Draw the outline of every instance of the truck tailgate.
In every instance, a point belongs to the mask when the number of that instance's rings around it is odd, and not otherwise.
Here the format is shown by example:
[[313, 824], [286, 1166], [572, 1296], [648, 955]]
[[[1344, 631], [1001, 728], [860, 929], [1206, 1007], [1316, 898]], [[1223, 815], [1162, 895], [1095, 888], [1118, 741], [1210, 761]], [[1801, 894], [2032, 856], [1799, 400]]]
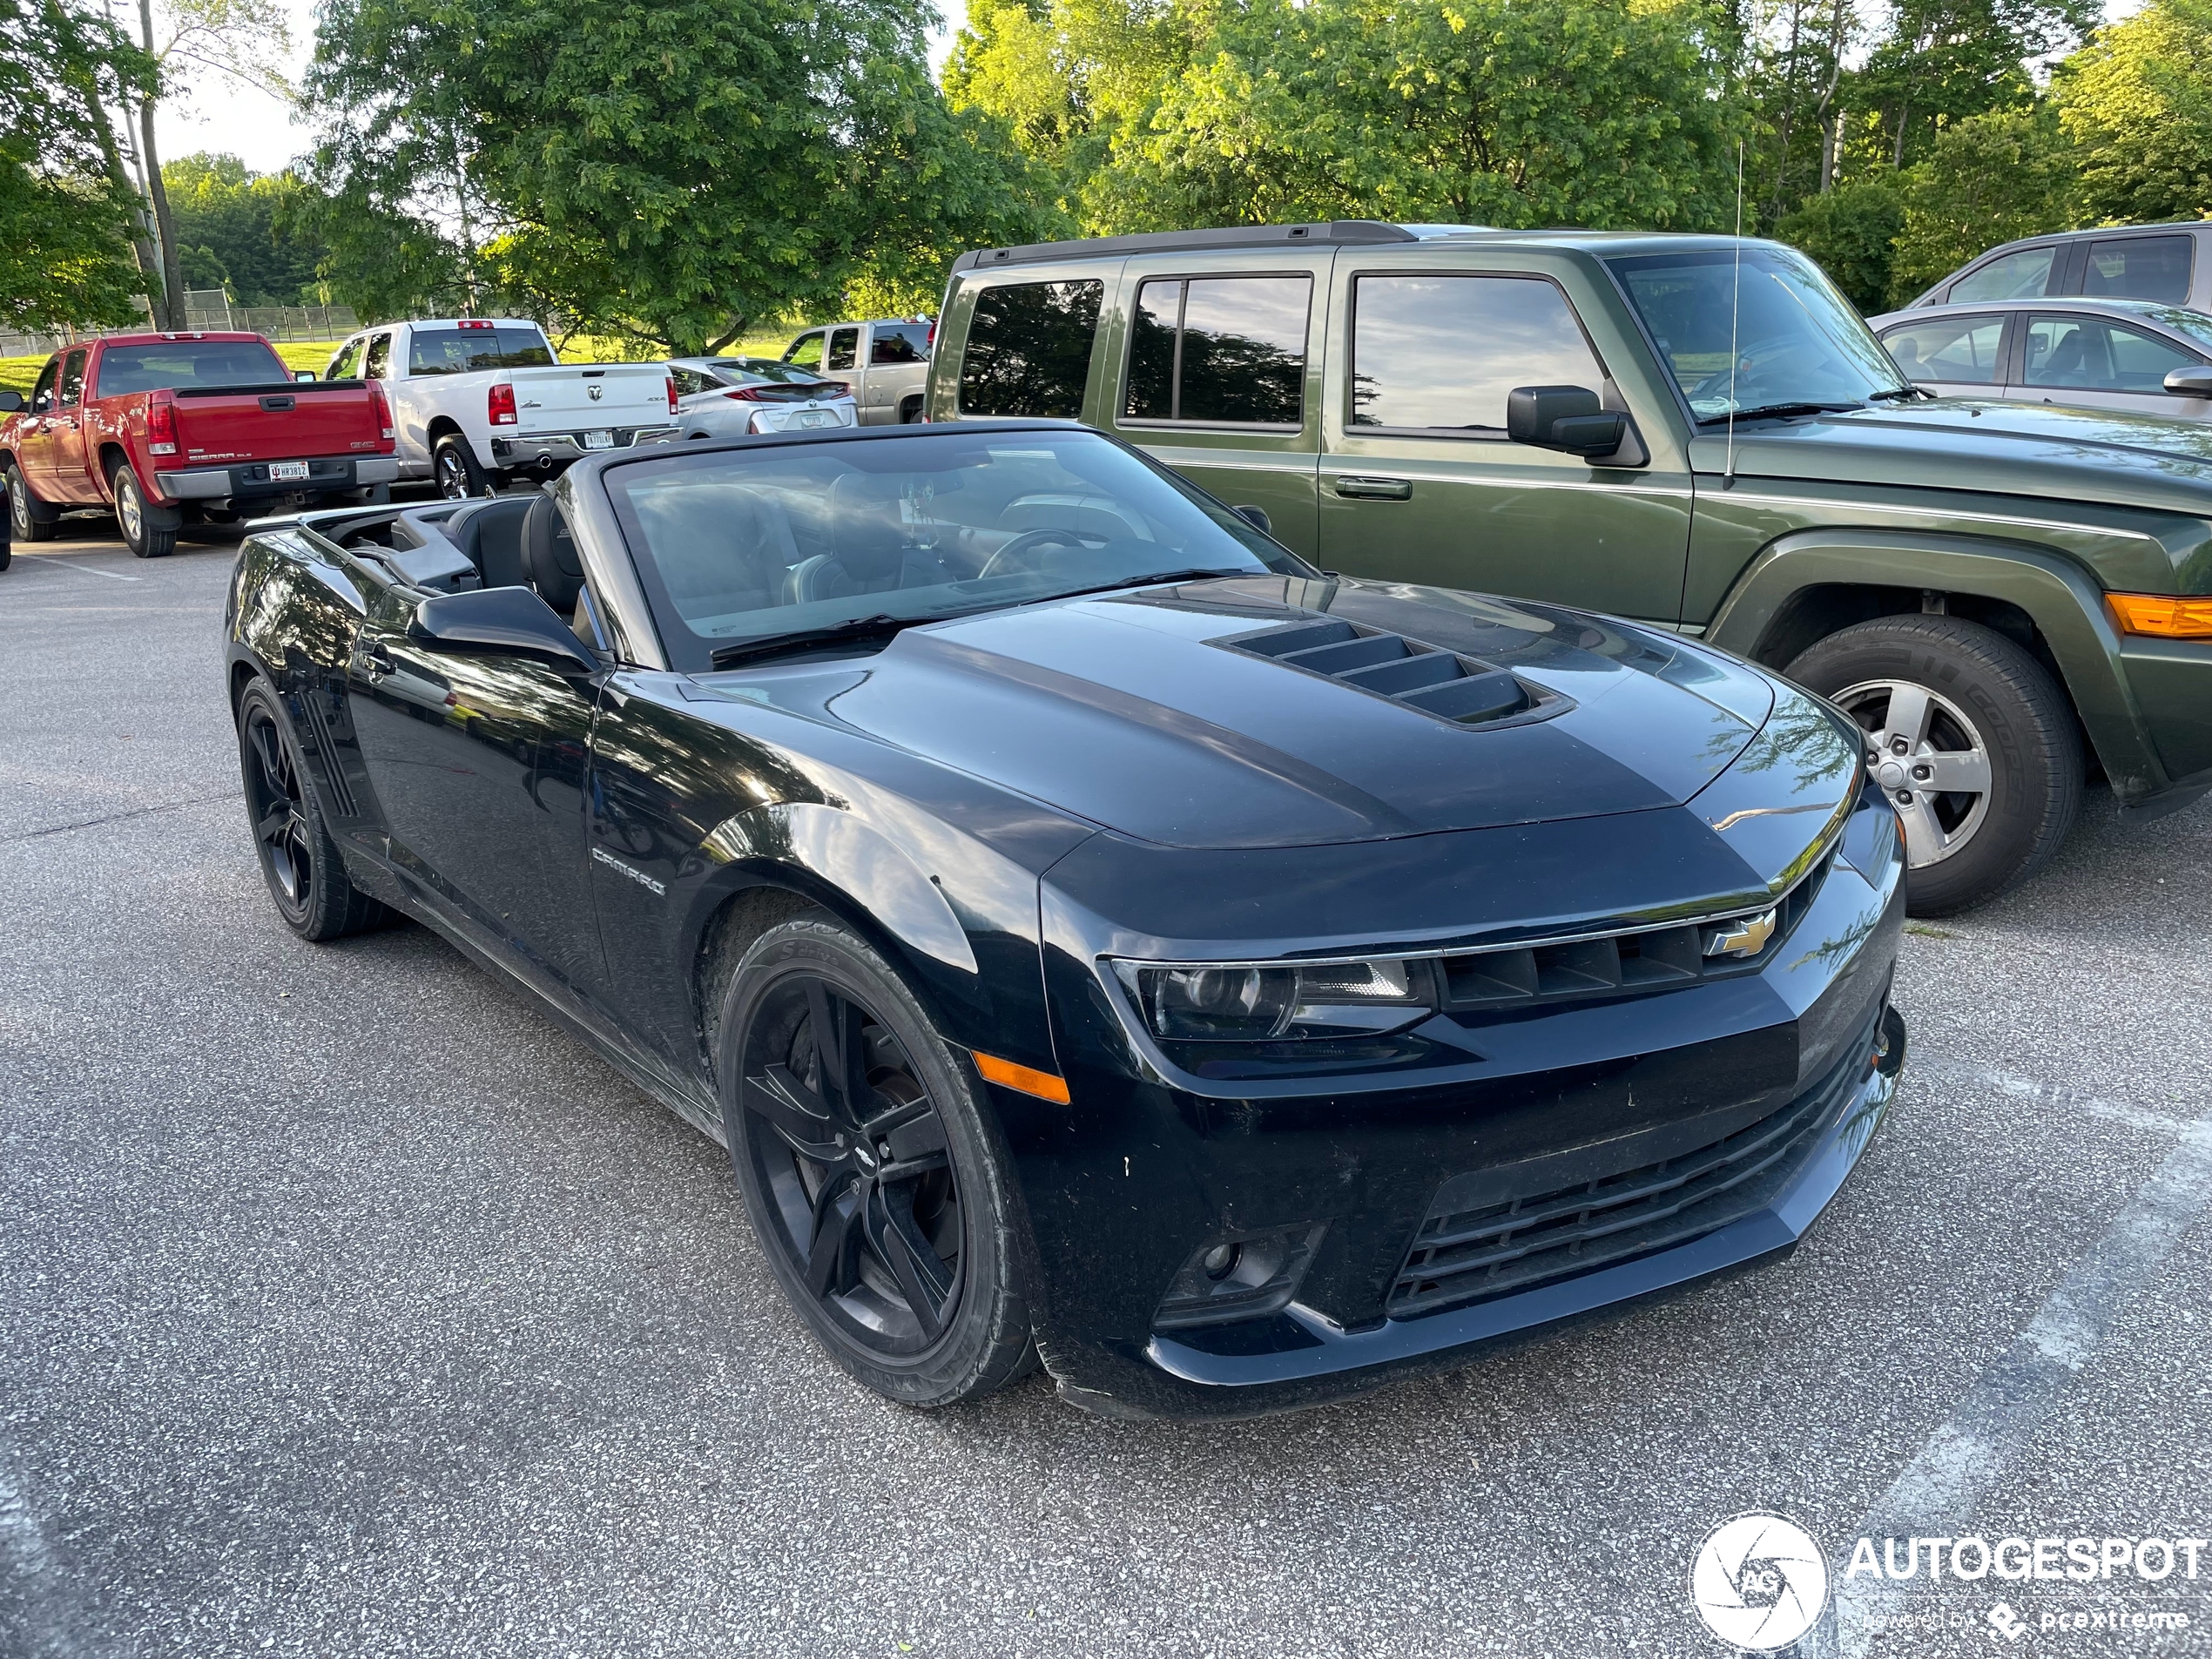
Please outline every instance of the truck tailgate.
[[236, 462], [378, 453], [383, 447], [373, 394], [365, 384], [297, 382], [269, 386], [199, 389], [181, 387], [173, 391], [179, 449], [176, 465], [186, 467]]
[[507, 371], [516, 396], [519, 432], [525, 433], [668, 425], [671, 419], [667, 401], [668, 371], [660, 364], [617, 364], [602, 367], [523, 368]]

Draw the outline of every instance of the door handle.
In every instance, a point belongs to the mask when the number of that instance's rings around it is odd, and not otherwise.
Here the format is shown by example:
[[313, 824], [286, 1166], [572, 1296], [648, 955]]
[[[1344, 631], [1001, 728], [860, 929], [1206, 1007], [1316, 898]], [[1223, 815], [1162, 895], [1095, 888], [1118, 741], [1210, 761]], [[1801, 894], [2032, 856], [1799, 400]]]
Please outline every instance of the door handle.
[[1413, 491], [1410, 480], [1363, 475], [1339, 475], [1333, 482], [1333, 491], [1339, 497], [1384, 500], [1408, 500]]
[[379, 642], [366, 646], [361, 652], [360, 662], [368, 678], [375, 680], [397, 672], [397, 666], [390, 658], [384, 644]]

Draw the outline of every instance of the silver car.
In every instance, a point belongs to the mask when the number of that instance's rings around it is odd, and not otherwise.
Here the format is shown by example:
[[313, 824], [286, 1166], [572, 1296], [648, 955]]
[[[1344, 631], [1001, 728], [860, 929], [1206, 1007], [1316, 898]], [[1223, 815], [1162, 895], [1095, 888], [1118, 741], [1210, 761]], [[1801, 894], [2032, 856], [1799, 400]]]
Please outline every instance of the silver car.
[[2132, 411], [2175, 418], [2212, 421], [2212, 314], [2147, 300], [2046, 298], [1914, 307], [1871, 319], [1871, 326], [1907, 378], [1939, 395], [1986, 398]]
[[789, 430], [850, 427], [857, 424], [857, 406], [848, 384], [772, 360], [745, 357], [696, 357], [670, 360], [667, 367], [677, 385], [679, 435], [685, 439], [720, 438]]
[[2109, 227], [2039, 236], [1993, 247], [1937, 283], [1910, 302], [1910, 308], [2022, 299], [2143, 299], [2212, 313], [2212, 224], [2195, 222]]

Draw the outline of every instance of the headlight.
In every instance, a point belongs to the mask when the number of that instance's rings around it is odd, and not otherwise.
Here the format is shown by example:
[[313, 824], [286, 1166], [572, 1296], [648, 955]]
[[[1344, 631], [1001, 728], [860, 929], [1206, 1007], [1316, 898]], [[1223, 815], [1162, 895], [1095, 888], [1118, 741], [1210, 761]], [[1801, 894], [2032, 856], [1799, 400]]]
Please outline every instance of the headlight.
[[1117, 960], [1111, 966], [1130, 991], [1153, 1035], [1166, 1040], [1214, 1042], [1357, 1035], [1393, 1031], [1424, 1016], [1434, 1007], [1429, 965], [1395, 960], [1350, 961], [1285, 966], [1235, 963], [1161, 965]]

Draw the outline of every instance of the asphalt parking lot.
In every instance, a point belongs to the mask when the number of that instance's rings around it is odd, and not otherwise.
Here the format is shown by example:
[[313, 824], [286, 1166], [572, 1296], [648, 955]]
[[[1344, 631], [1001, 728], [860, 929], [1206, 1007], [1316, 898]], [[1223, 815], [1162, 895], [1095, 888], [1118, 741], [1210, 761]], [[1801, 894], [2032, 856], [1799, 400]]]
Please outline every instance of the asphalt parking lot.
[[[1081, 1656], [1717, 1655], [1686, 1588], [1698, 1541], [1745, 1509], [1793, 1516], [1842, 1564], [1858, 1535], [2207, 1537], [2212, 1520], [2212, 803], [2147, 826], [2121, 822], [2100, 789], [2058, 865], [2023, 892], [1906, 939], [1898, 995], [1913, 1043], [1899, 1100], [1852, 1181], [1794, 1256], [1538, 1346], [1305, 1415], [1204, 1428], [1093, 1420], [1034, 1379], [976, 1409], [917, 1416], [866, 1395], [812, 1347], [759, 1257], [722, 1154], [428, 932], [411, 926], [318, 948], [286, 932], [263, 893], [241, 806], [218, 640], [234, 536], [140, 563], [88, 520], [0, 573], [0, 1655]], [[1804, 1651], [1897, 1654], [2212, 1653], [2212, 1550], [2197, 1580], [1939, 1583], [1839, 1579], [1842, 1606]], [[2045, 1629], [2046, 1613], [2185, 1614], [2188, 1629]], [[2006, 1640], [1987, 1621], [2001, 1599], [2027, 1625]]]

